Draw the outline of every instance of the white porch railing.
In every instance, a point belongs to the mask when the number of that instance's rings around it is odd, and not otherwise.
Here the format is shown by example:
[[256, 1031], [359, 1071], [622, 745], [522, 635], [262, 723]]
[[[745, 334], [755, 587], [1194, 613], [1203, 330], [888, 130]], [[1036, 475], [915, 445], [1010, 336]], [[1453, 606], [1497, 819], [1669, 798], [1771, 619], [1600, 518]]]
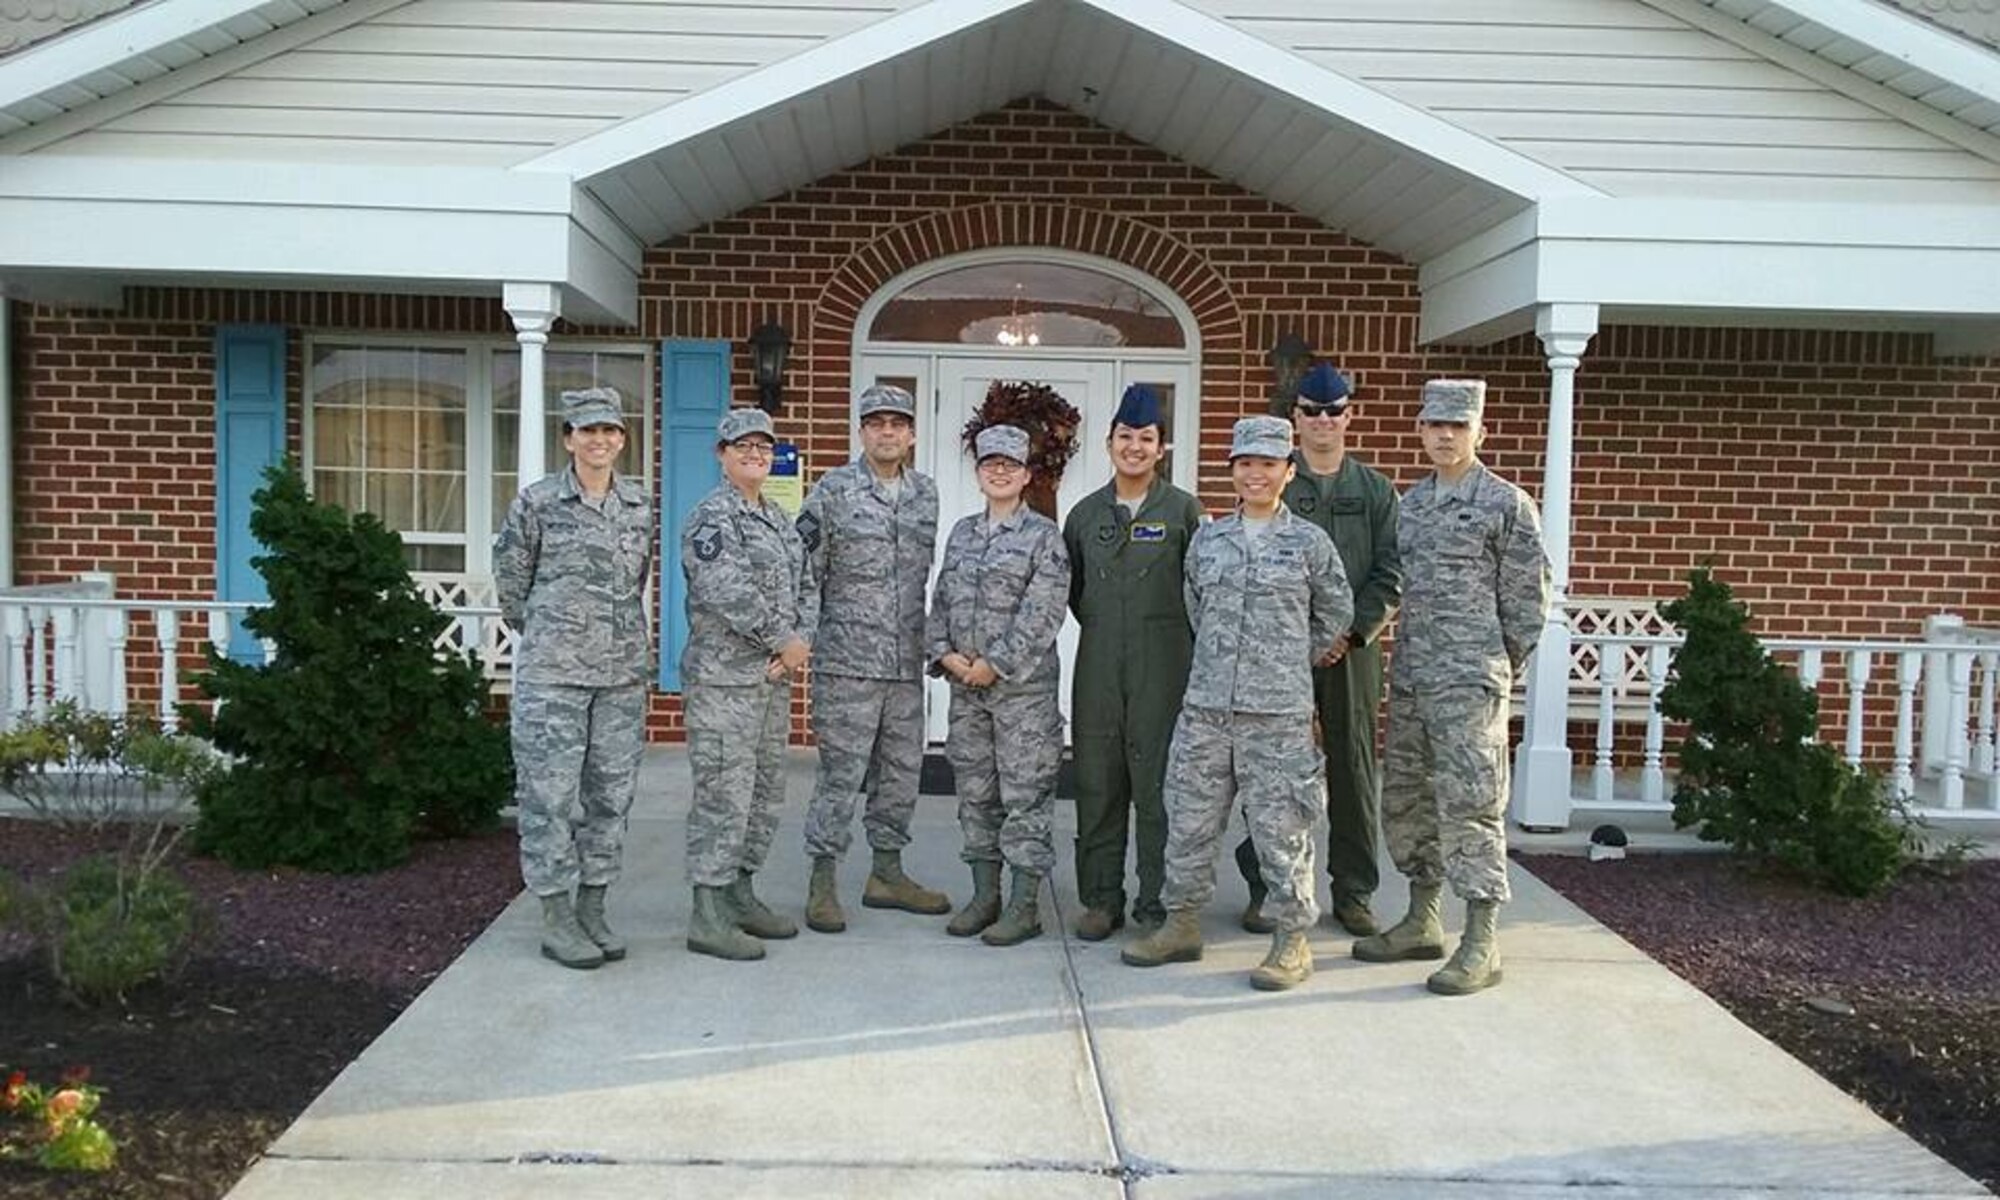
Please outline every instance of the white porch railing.
[[[210, 646], [227, 647], [233, 620], [254, 606], [244, 602], [112, 598], [109, 579], [91, 578], [68, 583], [0, 591], [0, 728], [13, 728], [25, 718], [42, 718], [56, 702], [74, 701], [85, 709], [123, 717], [139, 707], [154, 706], [162, 727], [170, 731], [179, 726], [178, 704], [199, 699], [188, 680]], [[460, 606], [443, 608], [454, 619], [436, 641], [440, 650], [475, 649], [488, 677], [505, 679], [513, 641], [495, 607]], [[275, 653], [275, 646], [264, 644], [267, 662]], [[507, 661], [499, 658], [499, 647], [508, 649]]]
[[[1945, 629], [1946, 636], [1912, 641], [1853, 641], [1830, 639], [1770, 639], [1765, 646], [1792, 665], [1803, 683], [1823, 693], [1822, 717], [1841, 713], [1843, 755], [1851, 764], [1882, 769], [1893, 792], [1926, 817], [2000, 818], [2000, 762], [1996, 762], [1996, 703], [2000, 703], [2000, 642]], [[1571, 790], [1570, 809], [1603, 812], [1670, 809], [1663, 722], [1657, 696], [1667, 679], [1679, 635], [1629, 636], [1577, 633], [1573, 654], [1587, 645], [1595, 662], [1621, 663], [1621, 669], [1571, 681], [1573, 713], [1579, 693], [1594, 692], [1595, 706], [1583, 723], [1595, 726], [1594, 750], [1585, 785]], [[1620, 771], [1618, 729], [1632, 730], [1635, 706], [1642, 722], [1635, 793], [1631, 770]], [[1869, 729], [1890, 729], [1885, 760], [1882, 737], [1868, 738]], [[1940, 751], [1929, 763], [1920, 748], [1935, 745]], [[1920, 691], [1927, 678], [1938, 686]]]

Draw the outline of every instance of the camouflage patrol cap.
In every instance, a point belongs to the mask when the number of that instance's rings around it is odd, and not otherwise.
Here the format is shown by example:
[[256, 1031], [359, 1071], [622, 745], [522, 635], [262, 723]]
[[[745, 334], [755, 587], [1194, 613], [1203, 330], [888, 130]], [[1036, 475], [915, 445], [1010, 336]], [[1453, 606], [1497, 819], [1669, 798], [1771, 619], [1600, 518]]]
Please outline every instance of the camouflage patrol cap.
[[625, 423], [622, 413], [622, 400], [618, 390], [610, 387], [597, 387], [588, 389], [564, 391], [560, 397], [563, 424], [570, 429], [581, 429], [593, 426], [614, 426], [624, 430]]
[[1240, 457], [1261, 457], [1275, 459], [1289, 459], [1293, 449], [1293, 428], [1290, 422], [1282, 417], [1259, 415], [1239, 419], [1235, 424], [1229, 457], [1233, 460]]
[[760, 435], [776, 442], [774, 428], [769, 414], [760, 408], [752, 407], [730, 408], [717, 424], [717, 445], [726, 445], [750, 436]]
[[979, 432], [976, 438], [976, 459], [983, 462], [987, 457], [998, 456], [1007, 458], [1024, 465], [1028, 464], [1030, 446], [1029, 437], [1025, 431], [1013, 425], [1000, 424], [987, 427]]
[[878, 384], [868, 388], [861, 393], [858, 399], [859, 418], [864, 419], [877, 412], [888, 412], [906, 416], [915, 421], [915, 399], [908, 391], [892, 385]]
[[1484, 380], [1433, 379], [1424, 383], [1421, 394], [1422, 404], [1419, 421], [1472, 424], [1481, 421], [1485, 400], [1486, 384]]

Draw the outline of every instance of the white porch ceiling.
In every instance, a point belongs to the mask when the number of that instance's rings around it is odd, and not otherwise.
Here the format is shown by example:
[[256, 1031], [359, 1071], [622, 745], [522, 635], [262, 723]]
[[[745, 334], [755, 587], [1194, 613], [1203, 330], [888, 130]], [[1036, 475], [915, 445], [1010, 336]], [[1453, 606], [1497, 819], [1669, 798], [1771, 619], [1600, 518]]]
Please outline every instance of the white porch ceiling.
[[583, 183], [644, 242], [657, 243], [1021, 98], [1040, 95], [1180, 159], [1415, 262], [1526, 209], [1528, 201], [1457, 168], [1445, 165], [1093, 6], [1043, 0], [953, 34], [769, 108], [589, 177]]

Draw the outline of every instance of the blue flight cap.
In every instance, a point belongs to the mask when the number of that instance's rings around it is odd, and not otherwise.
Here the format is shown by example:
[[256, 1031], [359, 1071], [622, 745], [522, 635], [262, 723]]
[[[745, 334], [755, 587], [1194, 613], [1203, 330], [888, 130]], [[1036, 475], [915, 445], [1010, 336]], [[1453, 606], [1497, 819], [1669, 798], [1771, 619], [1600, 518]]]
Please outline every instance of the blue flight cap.
[[1328, 363], [1320, 363], [1311, 368], [1301, 380], [1298, 389], [1297, 398], [1306, 402], [1325, 406], [1337, 413], [1345, 408], [1352, 393], [1352, 388], [1348, 380]]
[[1126, 389], [1113, 419], [1112, 426], [1122, 425], [1136, 429], [1152, 426], [1164, 427], [1159, 396], [1155, 390], [1145, 384], [1135, 383]]

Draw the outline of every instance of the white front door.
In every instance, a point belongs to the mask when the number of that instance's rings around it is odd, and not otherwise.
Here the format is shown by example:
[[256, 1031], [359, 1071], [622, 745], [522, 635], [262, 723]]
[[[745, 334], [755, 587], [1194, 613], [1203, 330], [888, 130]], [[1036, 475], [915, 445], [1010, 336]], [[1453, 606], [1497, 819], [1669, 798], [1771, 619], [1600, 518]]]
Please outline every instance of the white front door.
[[[1109, 476], [1109, 461], [1103, 439], [1090, 437], [1087, 431], [1106, 427], [1116, 407], [1116, 363], [1106, 360], [1053, 360], [1045, 358], [943, 358], [938, 365], [938, 412], [929, 442], [940, 499], [939, 558], [951, 528], [961, 517], [984, 510], [972, 459], [963, 449], [962, 433], [995, 381], [1029, 381], [1051, 387], [1080, 412], [1083, 419], [1078, 448], [1065, 471], [1058, 493], [1058, 522], [1077, 501]], [[949, 686], [934, 680], [927, 698], [927, 737], [934, 743], [943, 741], [948, 728]], [[1067, 726], [1070, 676], [1078, 630], [1073, 618], [1066, 618], [1058, 643], [1062, 667], [1060, 698]]]

